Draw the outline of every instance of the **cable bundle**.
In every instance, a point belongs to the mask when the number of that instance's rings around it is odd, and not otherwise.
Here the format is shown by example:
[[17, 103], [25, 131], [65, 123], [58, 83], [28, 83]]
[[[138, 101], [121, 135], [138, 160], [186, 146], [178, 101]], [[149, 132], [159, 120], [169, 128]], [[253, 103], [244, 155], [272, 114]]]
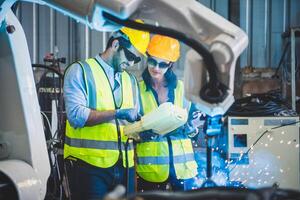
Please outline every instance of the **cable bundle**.
[[285, 102], [283, 101], [278, 93], [267, 93], [263, 94], [255, 94], [251, 96], [239, 99], [235, 101], [235, 102], [228, 111], [226, 115], [235, 116], [249, 116], [253, 117], [264, 116], [291, 116], [298, 115], [294, 112], [293, 112], [287, 107]]
[[[44, 124], [44, 132], [46, 140], [49, 159], [51, 170], [47, 185], [47, 191], [45, 199], [63, 199], [66, 195], [65, 193], [67, 189], [64, 183], [65, 169], [62, 152], [64, 135], [65, 119], [65, 111], [64, 107], [62, 87], [63, 87], [63, 73], [60, 68], [58, 61], [54, 60], [50, 65], [42, 64], [33, 64], [32, 67], [44, 69], [43, 73], [39, 81], [37, 81], [36, 85], [38, 97]], [[52, 111], [52, 100], [55, 104], [55, 109], [57, 113], [57, 130], [52, 134], [52, 123], [51, 119]]]

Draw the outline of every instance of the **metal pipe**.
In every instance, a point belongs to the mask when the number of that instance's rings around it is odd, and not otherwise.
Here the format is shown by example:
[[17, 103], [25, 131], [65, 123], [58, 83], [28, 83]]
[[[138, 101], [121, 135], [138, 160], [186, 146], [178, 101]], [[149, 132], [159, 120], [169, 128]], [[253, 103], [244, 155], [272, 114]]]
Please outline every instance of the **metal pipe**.
[[285, 32], [286, 28], [286, 16], [287, 12], [286, 14], [287, 10], [287, 0], [284, 0], [283, 5], [283, 23], [282, 32]]
[[267, 18], [266, 23], [267, 27], [266, 40], [267, 46], [266, 44], [267, 54], [267, 67], [272, 67], [271, 55], [272, 51], [271, 47], [272, 39], [272, 2], [271, 0], [267, 0]]
[[249, 42], [247, 54], [247, 64], [248, 66], [252, 66], [252, 34], [252, 23], [251, 23], [253, 12], [252, 14], [253, 1], [251, 0], [246, 0], [246, 32], [249, 38]]
[[74, 33], [73, 31], [74, 40], [73, 44], [72, 44], [74, 48], [73, 47], [75, 57], [74, 57], [75, 59], [73, 60], [77, 60], [82, 59], [81, 51], [81, 47], [80, 42], [81, 44], [82, 37], [80, 37], [79, 26], [80, 25], [76, 22], [74, 22]]
[[73, 62], [78, 59], [80, 59], [76, 56], [78, 56], [76, 45], [77, 45], [76, 36], [77, 29], [76, 28], [76, 22], [74, 22], [74, 20], [69, 17], [68, 18], [68, 37], [68, 55], [69, 55], [67, 59], [67, 64], [69, 64]]
[[216, 11], [216, 0], [210, 0], [210, 8], [214, 11]]
[[290, 28], [291, 20], [291, 0], [288, 0], [287, 3], [287, 9], [286, 14], [287, 14], [286, 29], [284, 30], [288, 30]]
[[38, 63], [38, 50], [37, 52], [38, 44], [37, 38], [38, 30], [37, 32], [38, 18], [38, 12], [37, 14], [38, 5], [35, 3], [33, 3], [33, 8], [32, 6], [33, 12], [33, 24], [32, 29], [33, 41], [32, 62], [34, 63]]
[[54, 53], [54, 11], [51, 7], [50, 9], [50, 52], [53, 53]]
[[103, 32], [102, 35], [102, 50], [103, 52], [106, 48], [107, 39], [107, 35], [106, 32]]
[[[72, 30], [71, 30], [72, 28], [69, 16], [68, 19], [68, 31], [67, 29], [68, 33], [68, 43], [67, 41], [68, 47], [68, 57], [69, 61], [72, 60], [71, 56], [72, 52], [71, 54], [72, 44], [71, 46], [72, 42], [71, 43], [72, 39]], [[69, 63], [71, 62], [66, 62]]]
[[296, 110], [296, 81], [295, 79], [296, 75], [296, 71], [295, 54], [295, 29], [291, 28], [291, 60], [291, 90], [292, 108], [295, 112]]
[[89, 58], [90, 54], [90, 34], [89, 27], [87, 26], [85, 26], [85, 57], [86, 59]]
[[264, 0], [264, 14], [265, 12], [264, 17], [264, 50], [265, 48], [264, 55], [264, 61], [266, 65], [267, 63], [268, 51], [267, 47], [268, 47], [267, 41], [268, 35], [268, 0]]

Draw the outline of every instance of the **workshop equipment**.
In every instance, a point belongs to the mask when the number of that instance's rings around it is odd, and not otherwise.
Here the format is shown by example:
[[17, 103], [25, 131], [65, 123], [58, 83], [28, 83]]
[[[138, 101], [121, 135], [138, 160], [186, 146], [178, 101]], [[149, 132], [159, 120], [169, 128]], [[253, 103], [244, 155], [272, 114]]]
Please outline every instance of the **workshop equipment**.
[[300, 186], [299, 175], [299, 117], [234, 117], [230, 116], [228, 119], [228, 159], [230, 174], [230, 181], [236, 181], [240, 182], [245, 186], [250, 188], [265, 187], [271, 186], [275, 184], [282, 188], [287, 188], [299, 190]]

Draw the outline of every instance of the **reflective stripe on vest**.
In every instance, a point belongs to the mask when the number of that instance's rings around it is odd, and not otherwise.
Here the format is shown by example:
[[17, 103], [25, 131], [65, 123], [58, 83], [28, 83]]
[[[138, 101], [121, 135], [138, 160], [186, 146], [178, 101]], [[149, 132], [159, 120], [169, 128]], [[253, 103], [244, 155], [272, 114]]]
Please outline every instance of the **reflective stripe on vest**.
[[[103, 141], [87, 140], [78, 139], [74, 138], [70, 138], [66, 136], [65, 139], [65, 144], [66, 144], [70, 146], [82, 148], [99, 149], [115, 150], [118, 149], [118, 142], [108, 141]], [[133, 145], [131, 142], [127, 148], [128, 150], [132, 150], [133, 149]], [[125, 150], [125, 145], [123, 142], [121, 148], [123, 150]]]
[[[153, 156], [151, 157], [141, 157], [137, 158], [137, 163], [143, 165], [162, 165], [169, 164], [169, 157], [159, 156]], [[174, 163], [183, 163], [191, 161], [194, 161], [194, 155], [192, 152], [191, 154], [181, 155], [174, 156]]]
[[[120, 152], [122, 152], [123, 164], [124, 168], [126, 166], [125, 153], [125, 145], [127, 138], [123, 132], [123, 128], [127, 123], [127, 121], [114, 119], [108, 122], [99, 124], [95, 126], [79, 128], [74, 129], [67, 120], [66, 127], [66, 136], [64, 148], [64, 158], [71, 156], [82, 160], [92, 165], [103, 168], [107, 168], [113, 166], [118, 161]], [[104, 71], [98, 62], [94, 59], [89, 59], [84, 62], [80, 63], [83, 70], [84, 80], [86, 84], [87, 97], [88, 101], [88, 106], [99, 111], [114, 110], [116, 109], [115, 99], [108, 79]], [[123, 72], [121, 77], [122, 85], [122, 100], [121, 109], [128, 108], [134, 108], [133, 93], [133, 88], [131, 78], [127, 72]], [[129, 167], [133, 167], [133, 147], [132, 143], [129, 143], [128, 150], [128, 161]], [[118, 139], [118, 135], [120, 135], [120, 139]]]
[[[169, 154], [169, 149], [167, 139], [164, 137], [160, 137], [152, 141], [142, 142], [137, 144], [137, 174], [145, 180], [151, 182], [163, 182], [168, 179], [169, 173], [169, 167], [170, 163]], [[197, 175], [197, 165], [195, 161], [194, 154], [192, 147], [191, 140], [187, 138], [182, 138], [170, 137], [172, 145], [174, 166], [177, 179], [186, 179], [194, 177]], [[146, 114], [150, 112], [158, 107], [154, 96], [151, 90], [146, 91], [146, 86], [144, 82], [140, 82], [140, 87], [141, 97], [144, 114]], [[174, 91], [175, 95], [174, 104], [178, 106], [183, 107], [183, 85], [182, 81], [178, 81], [177, 87]]]

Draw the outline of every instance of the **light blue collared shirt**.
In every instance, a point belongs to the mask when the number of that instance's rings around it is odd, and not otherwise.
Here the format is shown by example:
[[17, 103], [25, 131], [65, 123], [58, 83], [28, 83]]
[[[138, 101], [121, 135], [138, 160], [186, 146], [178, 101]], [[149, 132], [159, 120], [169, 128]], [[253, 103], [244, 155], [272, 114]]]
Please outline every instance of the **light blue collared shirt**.
[[[69, 122], [71, 126], [75, 128], [79, 128], [84, 126], [87, 120], [90, 113], [91, 109], [87, 107], [88, 103], [88, 99], [87, 92], [85, 88], [85, 82], [83, 78], [83, 71], [79, 63], [73, 63], [67, 70], [64, 79], [64, 97], [67, 117]], [[98, 55], [94, 58], [100, 63], [108, 77], [111, 86], [112, 86], [115, 99], [117, 104], [120, 105], [122, 97], [121, 98], [122, 93], [121, 88], [121, 73], [114, 73], [114, 69], [110, 66]], [[137, 108], [139, 108], [138, 94], [136, 97], [135, 101], [137, 104]], [[139, 92], [136, 90], [136, 94]]]

